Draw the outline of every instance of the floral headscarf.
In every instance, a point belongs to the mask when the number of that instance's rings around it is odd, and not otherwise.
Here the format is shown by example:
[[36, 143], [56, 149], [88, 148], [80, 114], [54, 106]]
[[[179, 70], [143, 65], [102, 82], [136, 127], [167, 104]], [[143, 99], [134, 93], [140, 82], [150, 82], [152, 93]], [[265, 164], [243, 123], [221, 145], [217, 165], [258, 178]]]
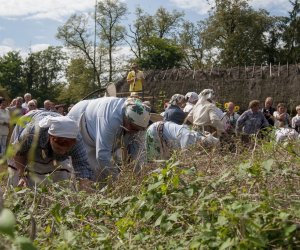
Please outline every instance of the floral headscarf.
[[174, 105], [180, 105], [185, 102], [185, 97], [183, 95], [179, 94], [176, 94], [172, 96], [169, 102], [169, 104]]
[[148, 126], [150, 118], [150, 108], [145, 105], [138, 99], [132, 98], [128, 98], [125, 103], [125, 117], [127, 117], [130, 121], [132, 123], [138, 126], [145, 128]]

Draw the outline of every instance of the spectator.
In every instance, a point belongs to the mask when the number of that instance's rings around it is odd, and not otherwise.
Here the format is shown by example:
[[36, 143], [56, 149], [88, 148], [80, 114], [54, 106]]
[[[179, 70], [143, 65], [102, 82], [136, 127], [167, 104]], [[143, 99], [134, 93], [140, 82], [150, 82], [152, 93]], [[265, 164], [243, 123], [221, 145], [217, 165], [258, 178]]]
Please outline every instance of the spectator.
[[271, 126], [274, 126], [274, 115], [273, 117], [275, 110], [276, 112], [276, 109], [272, 107], [273, 103], [273, 101], [272, 97], [267, 97], [265, 101], [265, 106], [262, 110], [263, 113], [267, 120]]
[[229, 102], [227, 107], [227, 111], [225, 112], [224, 113], [224, 118], [223, 118], [225, 122], [225, 129], [228, 134], [233, 134], [235, 133], [236, 123], [240, 115], [235, 112], [235, 104], [233, 102]]
[[66, 115], [64, 111], [65, 104], [58, 104], [60, 105], [55, 105], [56, 112], [57, 112], [62, 115]]
[[184, 96], [179, 94], [175, 94], [170, 99], [168, 108], [165, 110], [164, 115], [164, 121], [171, 121], [175, 123], [180, 125], [183, 124], [186, 115], [181, 108], [184, 104], [185, 102], [185, 98]]
[[30, 100], [27, 105], [28, 109], [28, 113], [29, 112], [33, 110], [36, 110], [37, 108], [36, 102], [34, 100]]
[[292, 124], [292, 128], [294, 128], [299, 134], [300, 132], [300, 105], [299, 105], [297, 106], [296, 107], [296, 112], [297, 112], [296, 116], [293, 117], [291, 122]]
[[43, 110], [47, 111], [51, 111], [51, 107], [52, 103], [50, 100], [45, 100], [44, 102], [44, 106]]
[[257, 100], [251, 100], [249, 104], [249, 109], [244, 112], [238, 119], [236, 123], [236, 133], [238, 134], [242, 133], [244, 142], [249, 142], [249, 135], [252, 135], [257, 133], [262, 129], [269, 126], [269, 124], [263, 113], [259, 110], [260, 108], [260, 102]]
[[225, 132], [224, 124], [221, 120], [219, 115], [218, 114], [219, 111], [214, 102], [215, 96], [214, 91], [211, 89], [204, 89], [199, 95], [199, 99], [192, 110], [190, 112], [187, 117], [187, 120], [193, 124], [193, 128], [198, 131], [204, 132], [205, 131], [212, 133], [216, 131], [217, 132], [217, 136], [221, 136], [221, 134]]
[[[11, 117], [13, 117], [17, 118], [25, 114], [26, 114], [27, 110], [24, 108], [22, 108], [23, 99], [22, 97], [18, 97], [16, 98], [15, 98], [11, 104], [12, 105], [14, 106], [12, 106], [8, 107], [9, 112], [10, 110]], [[14, 105], [13, 104], [14, 102]]]
[[9, 126], [10, 114], [8, 109], [7, 108], [7, 102], [4, 97], [0, 97], [0, 157], [2, 157], [4, 156], [6, 151], [7, 139], [9, 132]]
[[286, 128], [291, 127], [291, 121], [290, 116], [287, 112], [287, 109], [285, 104], [283, 103], [279, 103], [277, 106], [277, 111], [275, 111], [273, 115], [274, 115], [275, 123], [274, 121], [274, 126], [278, 128], [279, 127], [279, 123], [284, 123], [280, 125]]
[[297, 140], [299, 137], [299, 136], [298, 132], [291, 128], [285, 127], [285, 125], [283, 121], [279, 122], [278, 125], [280, 127], [278, 127], [275, 132], [275, 136], [276, 142], [280, 142], [293, 141]]
[[187, 101], [185, 106], [183, 110], [185, 113], [189, 113], [192, 109], [199, 99], [199, 97], [197, 93], [193, 92], [188, 92], [185, 96], [185, 98]]
[[29, 101], [33, 98], [32, 97], [30, 93], [26, 93], [24, 96], [24, 103], [22, 103], [22, 108], [26, 109], [28, 112], [28, 105]]
[[128, 73], [127, 78], [127, 82], [130, 86], [129, 92], [141, 92], [143, 89], [144, 80], [144, 76], [143, 71], [139, 70], [138, 66], [135, 62], [133, 65], [132, 63], [131, 71]]

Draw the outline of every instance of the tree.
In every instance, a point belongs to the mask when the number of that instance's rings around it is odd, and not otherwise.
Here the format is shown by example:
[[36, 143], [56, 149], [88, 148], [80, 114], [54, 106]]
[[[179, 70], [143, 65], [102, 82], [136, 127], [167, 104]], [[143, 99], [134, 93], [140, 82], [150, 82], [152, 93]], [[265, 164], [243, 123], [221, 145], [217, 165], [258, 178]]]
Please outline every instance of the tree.
[[65, 86], [58, 99], [69, 103], [73, 103], [77, 102], [82, 99], [86, 95], [94, 90], [93, 85], [93, 79], [94, 81], [93, 72], [93, 67], [83, 58], [72, 58], [67, 68], [66, 73], [68, 84], [69, 85]]
[[215, 6], [206, 22], [207, 28], [202, 33], [202, 37], [209, 46], [210, 50], [218, 50], [218, 55], [217, 60], [224, 66], [242, 64], [264, 63], [264, 43], [265, 35], [271, 26], [272, 21], [267, 12], [263, 10], [255, 11], [248, 4], [248, 0], [215, 0]]
[[31, 53], [27, 59], [25, 63], [25, 75], [30, 78], [26, 78], [27, 86], [31, 86], [31, 91], [33, 95], [38, 98], [38, 101], [42, 101], [46, 99], [56, 100], [62, 88], [64, 75], [65, 65], [67, 58], [66, 54], [63, 52], [61, 47], [57, 47], [49, 46], [48, 48], [42, 51]]
[[104, 44], [108, 51], [109, 75], [109, 82], [113, 81], [113, 75], [114, 71], [113, 66], [113, 52], [117, 45], [123, 40], [125, 31], [125, 27], [120, 24], [127, 12], [127, 9], [124, 3], [123, 3], [118, 0], [105, 0], [100, 2], [99, 1], [97, 8], [98, 12], [97, 19], [97, 23], [100, 27], [100, 38], [102, 39], [102, 43]]
[[142, 68], [153, 69], [166, 69], [180, 66], [180, 62], [181, 62], [183, 58], [183, 54], [179, 46], [178, 46], [171, 41], [163, 38], [152, 37], [145, 41], [145, 49], [143, 52], [142, 57], [138, 62]]
[[179, 28], [183, 19], [184, 13], [174, 10], [171, 12], [167, 11], [165, 8], [161, 7], [157, 10], [155, 14], [152, 16], [145, 12], [139, 7], [135, 10], [136, 18], [132, 25], [129, 25], [129, 31], [126, 32], [125, 41], [129, 45], [131, 50], [137, 59], [141, 59], [143, 52], [147, 47], [148, 40], [154, 37], [161, 38], [165, 38], [169, 39], [175, 37], [176, 31], [179, 31]]
[[[93, 68], [94, 72], [96, 73], [95, 77], [99, 88], [101, 86], [100, 75], [102, 73], [101, 68], [98, 68], [96, 60], [94, 57], [94, 46], [91, 37], [92, 31], [89, 25], [89, 16], [83, 14], [79, 15], [73, 14], [67, 21], [64, 25], [58, 28], [57, 38], [64, 41], [65, 46], [74, 50], [84, 55], [87, 60]], [[101, 57], [100, 58], [101, 61]]]
[[187, 67], [191, 69], [196, 68], [202, 67], [204, 64], [203, 60], [204, 54], [204, 46], [202, 36], [202, 32], [204, 28], [204, 26], [203, 22], [199, 22], [196, 24], [193, 23], [188, 21], [185, 21], [182, 26], [181, 32], [179, 33], [178, 38], [178, 42], [182, 48], [184, 52], [184, 60]]
[[173, 31], [180, 27], [181, 22], [184, 15], [184, 13], [183, 12], [179, 12], [176, 10], [172, 10], [172, 12], [167, 11], [164, 7], [160, 7], [156, 12], [153, 18], [154, 20], [154, 28], [157, 33], [158, 38], [166, 38], [171, 35]]
[[286, 19], [286, 23], [285, 30], [283, 34], [283, 40], [285, 44], [286, 55], [289, 62], [295, 63], [299, 61], [300, 49], [300, 15], [299, 17], [300, 11], [300, 2], [299, 0], [295, 0], [293, 1], [289, 1], [292, 5], [292, 9], [289, 13], [289, 17]]
[[8, 53], [2, 57], [0, 57], [0, 85], [5, 88], [8, 92], [8, 95], [13, 98], [21, 95], [22, 97], [25, 92], [26, 87], [25, 87], [23, 75], [23, 60], [19, 52], [13, 51]]

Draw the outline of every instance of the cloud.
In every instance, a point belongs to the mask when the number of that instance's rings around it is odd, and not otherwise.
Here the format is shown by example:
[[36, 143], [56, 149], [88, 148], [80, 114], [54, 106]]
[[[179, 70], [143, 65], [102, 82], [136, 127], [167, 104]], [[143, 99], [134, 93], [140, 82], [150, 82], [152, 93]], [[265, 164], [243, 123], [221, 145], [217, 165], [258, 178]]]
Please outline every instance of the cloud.
[[203, 0], [170, 0], [170, 2], [175, 4], [178, 7], [184, 9], [189, 9], [193, 10], [202, 15], [206, 15], [211, 8], [211, 1]]
[[268, 10], [268, 11], [277, 15], [287, 15], [287, 10], [288, 12], [291, 8], [291, 4], [286, 0], [275, 0], [277, 1], [271, 0], [251, 0], [250, 3], [255, 9], [261, 8], [264, 9]]
[[47, 38], [47, 37], [43, 35], [37, 35], [33, 37], [35, 38], [33, 39], [42, 40]]
[[14, 47], [15, 43], [15, 41], [13, 39], [9, 38], [4, 38], [1, 42], [0, 44], [6, 46], [10, 47]]
[[51, 45], [49, 44], [33, 44], [35, 45], [31, 45], [31, 51], [34, 52], [38, 52], [46, 49]]
[[[271, 14], [280, 15], [286, 15], [287, 11], [291, 9], [291, 4], [286, 0], [250, 0], [249, 4], [253, 7], [253, 8], [258, 9], [260, 8], [265, 9], [271, 13]], [[179, 8], [193, 10], [199, 14], [202, 15], [206, 15], [211, 8], [211, 7], [215, 5], [213, 0], [206, 1], [208, 0], [169, 0], [170, 2], [174, 4]]]
[[2, 56], [8, 53], [9, 52], [15, 50], [13, 48], [8, 46], [2, 45], [0, 45], [0, 56]]
[[63, 17], [68, 16], [73, 13], [82, 11], [86, 11], [93, 8], [95, 4], [95, 0], [59, 0], [5, 0], [0, 0], [0, 17], [10, 18], [14, 18], [19, 17], [29, 19], [45, 19], [62, 20]]

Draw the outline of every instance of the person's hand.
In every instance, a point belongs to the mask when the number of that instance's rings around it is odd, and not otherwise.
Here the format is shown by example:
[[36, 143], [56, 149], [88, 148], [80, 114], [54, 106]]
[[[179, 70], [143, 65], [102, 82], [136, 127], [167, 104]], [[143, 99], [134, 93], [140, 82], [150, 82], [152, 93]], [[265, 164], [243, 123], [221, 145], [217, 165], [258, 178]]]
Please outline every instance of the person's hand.
[[79, 189], [80, 191], [84, 191], [89, 192], [87, 193], [93, 192], [96, 190], [92, 188], [92, 185], [94, 182], [88, 179], [80, 179], [79, 182]]
[[22, 188], [28, 187], [28, 181], [26, 177], [24, 176], [22, 177], [20, 177], [19, 181], [17, 186], [20, 187], [24, 187]]

